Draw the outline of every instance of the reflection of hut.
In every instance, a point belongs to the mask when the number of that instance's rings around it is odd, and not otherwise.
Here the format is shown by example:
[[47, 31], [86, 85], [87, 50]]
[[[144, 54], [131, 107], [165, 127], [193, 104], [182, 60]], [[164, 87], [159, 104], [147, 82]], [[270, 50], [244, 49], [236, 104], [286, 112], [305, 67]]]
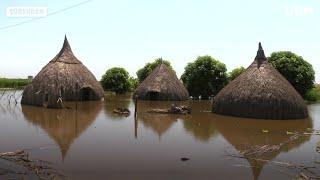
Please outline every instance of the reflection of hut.
[[218, 133], [215, 132], [217, 132], [214, 126], [214, 124], [212, 120], [213, 115], [208, 108], [209, 107], [210, 109], [210, 101], [191, 101], [192, 112], [191, 116], [187, 119], [183, 121], [183, 125], [185, 130], [191, 133], [195, 138], [200, 140], [203, 141], [208, 141]]
[[308, 117], [307, 108], [302, 98], [290, 83], [268, 62], [260, 43], [259, 44], [259, 49], [254, 61], [246, 70], [218, 93], [214, 100], [212, 111], [216, 113], [221, 114], [242, 117], [246, 117], [264, 119], [302, 119]]
[[70, 46], [68, 42], [66, 36], [62, 48], [58, 54], [45, 66], [33, 80], [31, 84], [26, 87], [23, 93], [21, 103], [24, 104], [39, 106], [46, 106], [49, 108], [57, 108], [61, 107], [61, 101], [77, 101], [98, 100], [102, 100], [104, 92], [100, 84], [93, 75], [73, 54]]
[[150, 75], [141, 83], [135, 91], [134, 96], [137, 95], [139, 99], [148, 100], [175, 100], [179, 101], [183, 100], [187, 100], [189, 95], [188, 92], [182, 83], [177, 77], [175, 73], [171, 70], [164, 64], [163, 63], [156, 67]]
[[150, 128], [156, 133], [159, 137], [160, 138], [162, 134], [169, 130], [170, 127], [179, 119], [185, 119], [187, 115], [170, 114], [166, 114], [150, 113], [146, 112], [151, 109], [158, 108], [167, 108], [174, 102], [161, 101], [155, 102], [157, 101], [139, 101], [138, 104], [138, 121], [141, 121], [145, 127]]
[[[298, 132], [302, 133], [308, 128], [312, 128], [313, 126], [311, 119], [301, 120], [290, 120], [286, 121], [276, 120], [271, 121], [265, 120], [261, 120], [258, 122], [253, 119], [245, 119], [227, 116], [215, 115], [213, 113], [213, 122], [215, 127], [220, 133], [237, 151], [242, 152], [250, 147], [253, 147], [267, 145], [278, 145], [284, 142], [289, 142], [280, 147], [280, 149], [261, 154], [260, 153], [258, 157], [254, 154], [250, 154], [244, 155], [248, 162], [251, 166], [254, 179], [258, 179], [261, 172], [264, 166], [268, 162], [262, 161], [257, 161], [251, 158], [257, 158], [269, 160], [272, 160], [282, 152], [287, 152], [293, 149], [298, 147], [310, 139], [310, 136], [300, 136], [299, 138], [290, 140], [291, 135], [287, 135], [287, 131], [292, 132]], [[268, 130], [268, 133], [263, 133], [262, 130]]]
[[75, 139], [80, 136], [81, 133], [85, 131], [96, 118], [101, 109], [102, 105], [101, 102], [84, 102], [82, 103], [77, 103], [76, 107], [72, 107], [72, 109], [64, 110], [66, 109], [51, 109], [41, 108], [29, 106], [22, 106], [22, 111], [26, 119], [32, 123], [41, 127], [57, 144], [60, 148], [62, 155], [63, 160], [70, 146]]

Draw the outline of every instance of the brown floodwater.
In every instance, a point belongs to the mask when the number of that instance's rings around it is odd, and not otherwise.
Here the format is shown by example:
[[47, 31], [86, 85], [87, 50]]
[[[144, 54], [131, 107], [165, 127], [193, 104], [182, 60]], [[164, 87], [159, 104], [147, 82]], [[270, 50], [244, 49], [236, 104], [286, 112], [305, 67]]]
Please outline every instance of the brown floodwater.
[[[163, 102], [138, 101], [137, 120], [134, 119], [134, 104], [129, 94], [120, 96], [107, 95], [104, 102], [67, 103], [71, 109], [60, 110], [20, 105], [13, 102], [9, 104], [6, 95], [0, 99], [0, 152], [14, 151], [18, 149], [26, 149], [31, 158], [45, 160], [51, 162], [53, 167], [60, 171], [70, 179], [290, 179], [300, 172], [296, 169], [278, 166], [273, 163], [254, 160], [249, 154], [241, 158], [230, 157], [229, 154], [238, 155], [249, 147], [254, 147], [260, 145], [276, 145], [283, 144], [280, 148], [260, 155], [259, 158], [272, 161], [288, 162], [310, 166], [314, 166], [313, 171], [320, 175], [320, 154], [316, 152], [316, 145], [320, 140], [319, 135], [310, 135], [300, 136], [296, 139], [290, 139], [290, 132], [306, 132], [312, 129], [320, 129], [320, 104], [308, 105], [310, 118], [303, 120], [287, 120], [283, 121], [246, 119], [217, 115], [210, 112], [211, 106], [211, 101]], [[192, 107], [192, 115], [174, 115], [149, 113], [145, 112], [154, 108], [168, 108], [172, 103], [188, 105]], [[114, 114], [112, 110], [118, 107], [125, 107], [131, 110], [131, 115], [127, 117]], [[188, 158], [189, 160], [183, 162], [180, 158]], [[15, 96], [20, 97], [21, 92], [17, 92]]]

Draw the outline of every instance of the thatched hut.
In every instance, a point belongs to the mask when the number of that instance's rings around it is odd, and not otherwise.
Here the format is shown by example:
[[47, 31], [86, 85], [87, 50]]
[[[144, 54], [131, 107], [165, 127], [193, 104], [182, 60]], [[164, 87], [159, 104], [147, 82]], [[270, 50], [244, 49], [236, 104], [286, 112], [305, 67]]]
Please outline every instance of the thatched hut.
[[265, 119], [302, 119], [308, 117], [307, 107], [302, 98], [290, 83], [268, 62], [260, 43], [259, 44], [259, 49], [253, 63], [241, 74], [218, 93], [214, 99], [212, 110], [214, 112], [220, 114], [242, 117]]
[[58, 54], [43, 68], [33, 80], [31, 84], [27, 86], [24, 90], [21, 102], [23, 104], [39, 106], [44, 106], [50, 108], [62, 108], [62, 101], [77, 101], [100, 100], [103, 98], [104, 92], [100, 84], [93, 75], [73, 54], [70, 46], [66, 37], [62, 48]]
[[163, 63], [162, 63], [156, 67], [152, 72], [138, 87], [135, 91], [134, 96], [132, 97], [138, 96], [138, 99], [147, 100], [167, 100], [176, 101], [187, 100], [189, 96], [189, 94], [187, 90], [182, 83], [177, 77], [175, 73], [171, 70]]

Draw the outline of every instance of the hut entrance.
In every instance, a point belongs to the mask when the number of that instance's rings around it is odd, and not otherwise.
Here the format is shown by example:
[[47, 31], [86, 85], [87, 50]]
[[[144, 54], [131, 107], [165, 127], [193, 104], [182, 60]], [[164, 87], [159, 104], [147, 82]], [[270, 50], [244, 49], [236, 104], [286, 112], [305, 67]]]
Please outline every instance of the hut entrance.
[[155, 91], [149, 91], [147, 94], [148, 99], [151, 100], [159, 100], [160, 93]]
[[80, 91], [80, 97], [81, 99], [79, 100], [84, 101], [88, 101], [92, 99], [93, 94], [93, 90], [91, 88], [87, 87], [85, 88], [81, 88]]

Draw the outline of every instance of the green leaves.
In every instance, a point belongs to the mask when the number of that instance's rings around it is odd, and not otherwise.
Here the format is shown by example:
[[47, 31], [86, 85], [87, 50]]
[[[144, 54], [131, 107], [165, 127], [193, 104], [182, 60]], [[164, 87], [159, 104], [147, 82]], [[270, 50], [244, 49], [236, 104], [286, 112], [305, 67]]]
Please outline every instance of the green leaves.
[[200, 56], [192, 63], [188, 63], [183, 74], [181, 78], [184, 84], [188, 90], [190, 95], [196, 97], [200, 95], [205, 99], [212, 95], [216, 95], [227, 83], [226, 65], [216, 60], [210, 56]]
[[174, 72], [169, 61], [165, 60], [161, 59], [163, 58], [157, 58], [159, 59], [155, 59], [152, 63], [148, 63], [142, 68], [138, 70], [136, 74], [137, 74], [138, 80], [140, 84], [146, 77], [150, 75], [150, 74], [156, 67], [162, 63], [164, 63], [166, 65]]
[[129, 77], [129, 73], [123, 68], [118, 67], [114, 67], [106, 71], [102, 78], [101, 83], [105, 91], [106, 90], [115, 92], [118, 94], [124, 93], [130, 90], [132, 86], [133, 83], [130, 82]]
[[243, 66], [236, 68], [232, 70], [232, 71], [228, 73], [228, 77], [229, 81], [231, 81], [235, 79], [237, 77], [243, 72], [246, 70]]
[[301, 57], [289, 51], [279, 51], [281, 52], [276, 52], [272, 53], [270, 57], [268, 57], [268, 61], [286, 78], [303, 97], [305, 97], [307, 92], [313, 87], [315, 78], [315, 73], [311, 64], [310, 64]]

